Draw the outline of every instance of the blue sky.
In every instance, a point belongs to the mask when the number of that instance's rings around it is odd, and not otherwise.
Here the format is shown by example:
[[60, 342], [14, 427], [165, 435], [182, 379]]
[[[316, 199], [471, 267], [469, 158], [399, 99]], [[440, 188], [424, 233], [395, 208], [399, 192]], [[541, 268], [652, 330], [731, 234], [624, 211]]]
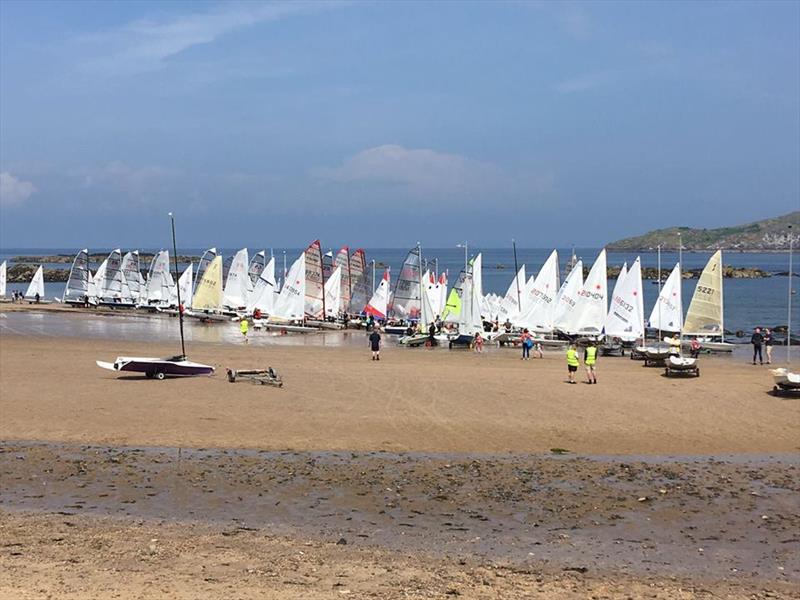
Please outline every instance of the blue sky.
[[240, 3], [140, 2], [4, 2], [0, 3], [0, 246], [157, 246], [165, 243], [165, 212], [177, 212], [183, 246], [298, 246], [320, 237], [326, 245], [447, 246], [466, 238], [485, 246], [505, 246], [512, 237], [528, 247], [595, 245], [661, 226], [734, 224], [785, 213], [800, 207], [800, 3], [510, 2], [505, 3], [343, 2]]

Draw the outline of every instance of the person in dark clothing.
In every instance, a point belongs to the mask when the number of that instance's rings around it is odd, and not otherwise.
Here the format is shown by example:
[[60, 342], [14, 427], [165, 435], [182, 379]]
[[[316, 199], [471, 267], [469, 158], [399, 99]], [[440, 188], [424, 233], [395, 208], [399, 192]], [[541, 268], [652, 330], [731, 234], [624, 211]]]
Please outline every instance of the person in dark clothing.
[[372, 354], [372, 361], [380, 361], [380, 354], [381, 336], [377, 328], [374, 328], [368, 339], [370, 343]]
[[431, 322], [428, 327], [428, 344], [432, 347], [437, 345], [437, 341], [435, 337], [436, 331], [436, 327], [435, 322]]
[[757, 327], [751, 337], [751, 343], [753, 346], [753, 365], [757, 364], [756, 363], [756, 359], [758, 356], [759, 363], [763, 365], [762, 349], [762, 345], [764, 341], [764, 337], [762, 333], [761, 334], [761, 329]]

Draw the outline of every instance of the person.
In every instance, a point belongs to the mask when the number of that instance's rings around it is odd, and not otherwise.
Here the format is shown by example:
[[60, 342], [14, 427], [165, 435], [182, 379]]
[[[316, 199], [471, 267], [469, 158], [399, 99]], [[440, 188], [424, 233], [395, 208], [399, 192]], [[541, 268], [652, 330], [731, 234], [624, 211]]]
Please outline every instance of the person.
[[255, 319], [259, 319], [259, 321], [262, 317], [262, 314], [260, 308], [255, 308], [254, 312], [253, 313], [253, 318]]
[[579, 364], [579, 359], [577, 350], [574, 344], [569, 345], [566, 355], [568, 370], [568, 383], [575, 384], [575, 374], [577, 371]]
[[587, 374], [587, 379], [589, 384], [596, 384], [597, 382], [596, 374], [597, 352], [597, 347], [595, 341], [590, 341], [588, 346], [585, 348], [584, 357], [584, 362]]
[[522, 360], [530, 360], [530, 350], [533, 345], [533, 338], [526, 327], [520, 337], [522, 348]]
[[771, 364], [773, 346], [774, 342], [771, 330], [767, 328], [764, 331], [764, 342], [766, 353], [766, 359], [767, 364]]
[[764, 341], [764, 337], [761, 331], [760, 327], [756, 327], [752, 336], [751, 337], [751, 343], [753, 346], [753, 360], [752, 364], [755, 365], [756, 363], [756, 359], [758, 356], [759, 363], [763, 365], [762, 346]]
[[374, 327], [368, 339], [370, 343], [372, 354], [372, 361], [380, 361], [380, 353], [381, 337], [378, 327]]
[[701, 345], [697, 338], [692, 338], [690, 345], [690, 354], [692, 358], [698, 358], [701, 349]]
[[484, 344], [483, 338], [480, 332], [476, 332], [474, 339], [474, 348], [476, 353], [482, 353], [483, 349], [483, 342]]
[[38, 304], [40, 303], [40, 295], [37, 291], [34, 297], [35, 303]]
[[538, 358], [543, 359], [543, 347], [541, 343], [542, 342], [536, 342], [533, 349], [534, 353]]
[[367, 322], [367, 331], [373, 331], [375, 322], [374, 316], [371, 313], [368, 317]]
[[240, 322], [240, 331], [243, 336], [244, 342], [246, 345], [248, 342], [248, 337], [249, 323], [247, 319], [243, 318]]
[[439, 315], [437, 315], [434, 322], [437, 332], [441, 333], [442, 329], [443, 323]]
[[504, 324], [504, 329], [505, 333], [511, 333], [512, 331], [512, 324], [508, 318], [507, 318]]
[[431, 348], [437, 345], [437, 341], [435, 337], [436, 333], [436, 327], [435, 322], [431, 322], [428, 326], [428, 344]]

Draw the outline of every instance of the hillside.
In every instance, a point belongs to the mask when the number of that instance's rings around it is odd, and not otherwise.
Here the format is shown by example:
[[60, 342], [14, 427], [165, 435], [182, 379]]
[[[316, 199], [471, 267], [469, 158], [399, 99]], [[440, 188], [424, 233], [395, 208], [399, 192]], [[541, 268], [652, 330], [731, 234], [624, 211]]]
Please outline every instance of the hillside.
[[795, 248], [800, 240], [800, 210], [787, 215], [738, 226], [709, 229], [698, 229], [687, 227], [674, 227], [652, 231], [646, 234], [616, 241], [607, 245], [608, 250], [617, 251], [641, 251], [654, 250], [660, 243], [665, 250], [678, 250], [678, 233], [680, 233], [685, 250], [709, 250], [720, 249], [746, 251], [773, 251], [788, 250], [789, 245], [788, 224], [793, 225], [792, 232]]

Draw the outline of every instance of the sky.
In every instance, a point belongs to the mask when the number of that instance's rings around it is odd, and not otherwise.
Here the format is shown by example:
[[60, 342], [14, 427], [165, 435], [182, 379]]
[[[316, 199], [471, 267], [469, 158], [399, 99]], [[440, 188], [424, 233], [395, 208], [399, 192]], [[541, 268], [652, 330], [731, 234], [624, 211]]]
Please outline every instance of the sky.
[[523, 247], [594, 246], [663, 226], [731, 226], [800, 209], [800, 2], [302, 2], [20, 2], [0, 1], [0, 247], [158, 247], [169, 243], [168, 210], [176, 214], [182, 247], [301, 246], [319, 237], [325, 246], [447, 247], [465, 239], [480, 247], [507, 246], [513, 237]]

